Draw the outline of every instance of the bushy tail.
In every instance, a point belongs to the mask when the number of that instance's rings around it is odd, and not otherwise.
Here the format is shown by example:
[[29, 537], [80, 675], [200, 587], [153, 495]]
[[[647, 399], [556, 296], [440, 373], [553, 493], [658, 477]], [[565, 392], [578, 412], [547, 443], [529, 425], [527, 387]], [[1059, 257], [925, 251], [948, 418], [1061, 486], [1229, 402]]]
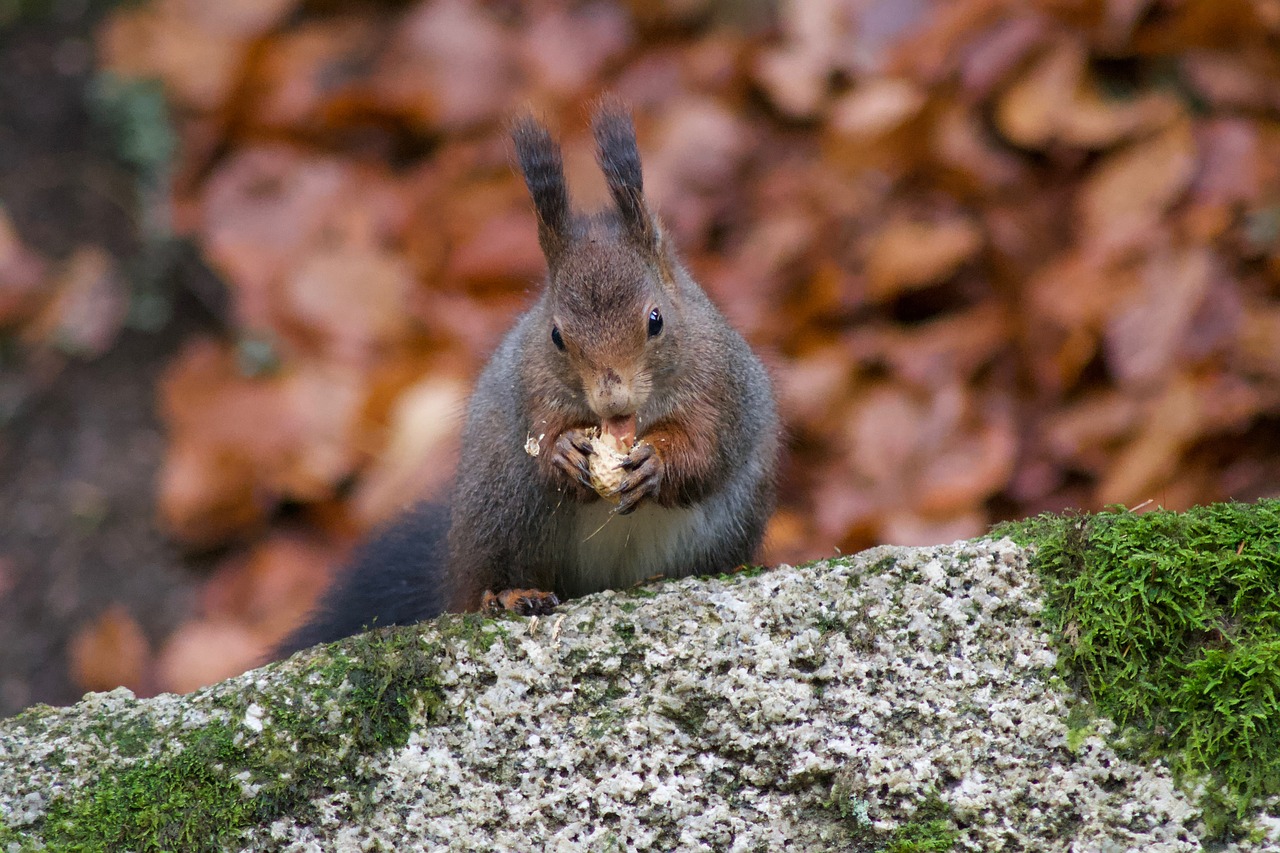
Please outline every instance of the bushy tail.
[[439, 615], [445, 610], [444, 567], [447, 557], [448, 506], [422, 503], [371, 537], [357, 552], [353, 560], [327, 591], [307, 621], [276, 647], [271, 659], [281, 659], [309, 646], [335, 641], [373, 627], [410, 624]]

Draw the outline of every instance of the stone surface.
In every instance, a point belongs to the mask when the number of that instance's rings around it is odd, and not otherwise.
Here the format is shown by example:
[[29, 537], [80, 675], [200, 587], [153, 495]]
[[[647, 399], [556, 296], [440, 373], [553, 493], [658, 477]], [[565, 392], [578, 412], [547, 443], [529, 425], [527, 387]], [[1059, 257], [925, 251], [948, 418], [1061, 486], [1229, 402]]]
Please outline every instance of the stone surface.
[[[237, 780], [242, 792], [218, 801], [225, 810], [240, 796], [261, 806], [255, 813], [208, 811], [223, 848], [305, 851], [340, 849], [521, 850], [875, 850], [914, 832], [955, 832], [957, 850], [1199, 850], [1199, 811], [1162, 766], [1127, 762], [1108, 745], [1109, 721], [1098, 719], [1067, 728], [1073, 696], [1054, 673], [1055, 653], [1037, 618], [1043, 603], [1024, 551], [1008, 541], [979, 541], [929, 548], [878, 548], [850, 558], [722, 578], [694, 579], [582, 598], [539, 620], [456, 618], [315, 650], [187, 696], [135, 701], [126, 691], [91, 695], [74, 708], [36, 710], [0, 724], [0, 842], [36, 850], [89, 811], [52, 805], [114, 783], [123, 769], [172, 765], [210, 725], [235, 744], [206, 776]], [[1262, 816], [1250, 849], [1278, 849], [1275, 819]], [[145, 721], [149, 738], [142, 746], [118, 734]]]

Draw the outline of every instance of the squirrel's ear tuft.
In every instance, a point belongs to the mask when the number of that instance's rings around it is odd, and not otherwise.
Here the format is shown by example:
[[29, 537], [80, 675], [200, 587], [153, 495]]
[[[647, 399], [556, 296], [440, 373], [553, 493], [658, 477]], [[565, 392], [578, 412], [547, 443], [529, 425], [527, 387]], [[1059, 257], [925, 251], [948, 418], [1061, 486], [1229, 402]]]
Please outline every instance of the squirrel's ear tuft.
[[607, 97], [599, 102], [592, 121], [592, 126], [598, 149], [598, 158], [608, 186], [629, 235], [645, 248], [656, 252], [658, 247], [658, 227], [644, 200], [642, 173], [635, 133], [630, 114], [618, 100]]
[[571, 222], [570, 204], [560, 148], [545, 127], [531, 116], [525, 115], [516, 120], [512, 127], [511, 133], [518, 162], [534, 204], [538, 220], [538, 235], [540, 244], [549, 265], [554, 267], [569, 241]]

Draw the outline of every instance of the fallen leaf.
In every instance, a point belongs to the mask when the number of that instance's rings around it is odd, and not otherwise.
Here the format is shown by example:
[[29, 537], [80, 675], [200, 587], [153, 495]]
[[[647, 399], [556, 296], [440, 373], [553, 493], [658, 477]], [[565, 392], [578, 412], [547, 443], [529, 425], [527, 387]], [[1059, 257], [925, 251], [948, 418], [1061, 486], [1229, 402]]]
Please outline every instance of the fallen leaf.
[[1194, 174], [1196, 163], [1195, 143], [1189, 122], [1180, 121], [1148, 140], [1135, 143], [1106, 157], [1081, 186], [1078, 204], [1081, 220], [1080, 235], [1089, 252], [1104, 256], [1116, 254], [1148, 240], [1159, 225], [1161, 217], [1186, 191]]
[[270, 650], [269, 644], [242, 625], [231, 621], [198, 619], [181, 624], [167, 639], [159, 652], [157, 664], [159, 687], [166, 692], [186, 693], [241, 673], [262, 663]]
[[1171, 123], [1184, 113], [1174, 95], [1155, 90], [1130, 99], [1106, 98], [1088, 72], [1088, 50], [1082, 39], [1066, 37], [1062, 39], [1013, 84], [996, 103], [995, 122], [1006, 137], [1016, 144], [1031, 148], [1044, 148], [1056, 143], [1087, 148], [1106, 148], [1140, 133], [1148, 133]]
[[972, 538], [982, 535], [990, 529], [990, 523], [985, 514], [977, 511], [953, 516], [932, 516], [906, 511], [898, 511], [886, 515], [880, 532], [879, 541], [904, 546], [926, 546]]
[[549, 6], [531, 9], [532, 20], [523, 33], [519, 52], [536, 87], [562, 98], [572, 97], [586, 90], [598, 79], [607, 64], [615, 60], [632, 45], [634, 35], [629, 19], [621, 6], [599, 1], [571, 7]]
[[208, 339], [192, 341], [161, 380], [162, 413], [170, 434], [170, 443], [161, 469], [159, 495], [161, 515], [171, 533], [190, 543], [207, 546], [256, 528], [280, 500], [314, 501], [332, 496], [339, 484], [355, 470], [362, 441], [357, 431], [365, 390], [363, 374], [346, 366], [302, 360], [273, 375], [254, 377], [242, 375], [234, 350]]
[[1046, 414], [1038, 432], [1051, 458], [1060, 465], [1071, 466], [1097, 474], [1103, 473], [1119, 443], [1134, 433], [1140, 423], [1143, 412], [1141, 401], [1132, 394], [1115, 390], [1107, 390], [1090, 394]]
[[281, 287], [282, 310], [293, 320], [302, 324], [321, 338], [319, 345], [331, 360], [363, 367], [374, 363], [379, 355], [403, 341], [410, 332], [409, 318], [404, 312], [404, 306], [415, 283], [412, 272], [399, 254], [372, 248], [337, 246], [314, 251], [284, 277]]
[[978, 423], [963, 425], [928, 451], [928, 459], [922, 464], [912, 507], [924, 517], [960, 517], [976, 515], [986, 518], [979, 508], [1006, 485], [1013, 473], [1019, 446], [1008, 404], [982, 406], [983, 411], [969, 413]]
[[339, 568], [345, 552], [322, 535], [289, 529], [274, 532], [246, 553], [239, 553], [221, 562], [200, 591], [199, 606], [202, 620], [243, 626], [252, 636], [266, 638], [271, 643], [277, 642], [302, 622]]
[[151, 689], [153, 658], [150, 644], [139, 624], [122, 604], [111, 605], [94, 620], [78, 628], [69, 641], [68, 651], [72, 678], [81, 690], [106, 691], [122, 686], [142, 695], [150, 695]]
[[927, 442], [928, 406], [912, 394], [897, 386], [883, 385], [852, 399], [845, 434], [845, 446], [856, 471], [879, 488], [896, 495], [906, 490], [917, 472], [921, 455]]
[[0, 206], [0, 329], [15, 326], [32, 315], [46, 296], [46, 281], [49, 265], [45, 259], [22, 242], [6, 212]]
[[143, 79], [158, 78], [162, 80], [169, 95], [186, 108], [207, 112], [218, 110], [230, 96], [237, 76], [249, 51], [251, 36], [245, 33], [211, 31], [190, 15], [180, 2], [159, 2], [116, 9], [106, 20], [97, 40], [100, 67], [122, 77]]
[[65, 353], [89, 357], [101, 356], [112, 346], [122, 328], [128, 312], [128, 296], [113, 257], [100, 247], [86, 246], [78, 249], [55, 272], [48, 285], [50, 296], [39, 311], [24, 328], [22, 337], [29, 344], [55, 347]]
[[782, 4], [780, 10], [781, 26], [785, 35], [782, 43], [758, 54], [752, 70], [754, 77], [774, 106], [791, 118], [810, 118], [817, 114], [826, 98], [831, 72], [838, 61], [843, 33], [850, 23], [847, 9], [837, 0], [795, 0]]
[[434, 131], [458, 132], [502, 120], [514, 106], [517, 69], [513, 47], [518, 43], [483, 6], [462, 0], [442, 0], [418, 4], [403, 18], [369, 80], [370, 95], [381, 110], [397, 115], [415, 126]]
[[942, 281], [975, 256], [982, 244], [982, 235], [976, 224], [965, 218], [952, 218], [935, 222], [901, 219], [891, 221], [871, 237], [867, 253], [866, 266], [870, 298], [880, 301], [891, 299], [906, 291]]
[[[1199, 248], [1182, 252], [1159, 251], [1147, 261], [1140, 277], [1141, 286], [1119, 305], [1108, 320], [1104, 338], [1107, 363], [1121, 386], [1139, 386], [1165, 380], [1179, 367], [1176, 360], [1183, 342], [1194, 332], [1190, 324], [1201, 305], [1211, 294], [1216, 262], [1208, 249]], [[1234, 337], [1230, 330], [1225, 330], [1227, 340]]]
[[224, 163], [210, 176], [204, 196], [201, 227], [206, 255], [235, 293], [236, 319], [249, 329], [268, 329], [273, 323], [274, 286], [279, 279], [300, 260], [341, 205], [348, 203], [343, 194], [352, 187], [348, 166], [331, 158], [313, 157], [287, 146], [273, 145], [242, 149]]
[[878, 167], [901, 172], [918, 163], [926, 149], [928, 135], [922, 123], [927, 100], [927, 92], [912, 81], [891, 78], [870, 80], [840, 98], [831, 107], [824, 149], [828, 158], [850, 170], [862, 171], [870, 167]]
[[272, 38], [267, 49], [258, 54], [245, 90], [246, 110], [253, 123], [259, 127], [317, 134], [344, 125], [359, 108], [364, 80], [362, 71], [376, 54], [383, 31], [375, 22], [355, 16], [341, 16], [303, 22], [300, 26]]
[[357, 519], [367, 528], [388, 520], [407, 506], [429, 495], [439, 495], [445, 490], [452, 477], [460, 440], [468, 389], [464, 382], [445, 377], [424, 379], [404, 390], [397, 399], [391, 411], [386, 444], [366, 473], [352, 499], [352, 505]]

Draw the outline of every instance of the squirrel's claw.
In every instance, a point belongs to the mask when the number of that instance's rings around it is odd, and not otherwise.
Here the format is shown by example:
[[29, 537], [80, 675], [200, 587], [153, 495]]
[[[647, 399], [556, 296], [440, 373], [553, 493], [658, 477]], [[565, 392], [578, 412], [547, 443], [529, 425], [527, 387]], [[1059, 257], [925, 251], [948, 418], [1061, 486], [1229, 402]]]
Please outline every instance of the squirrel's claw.
[[636, 445], [622, 467], [630, 472], [622, 480], [619, 486], [620, 501], [616, 512], [622, 516], [633, 512], [645, 497], [656, 498], [662, 482], [663, 468], [662, 460], [651, 445], [642, 443]]
[[482, 610], [489, 613], [496, 613], [505, 610], [524, 616], [538, 616], [550, 614], [560, 603], [555, 593], [532, 589], [506, 589], [496, 593], [490, 590], [484, 593], [481, 604]]
[[548, 460], [553, 469], [562, 473], [570, 486], [580, 498], [585, 499], [595, 495], [591, 483], [589, 463], [590, 447], [590, 440], [581, 429], [570, 429], [561, 434], [556, 440]]

